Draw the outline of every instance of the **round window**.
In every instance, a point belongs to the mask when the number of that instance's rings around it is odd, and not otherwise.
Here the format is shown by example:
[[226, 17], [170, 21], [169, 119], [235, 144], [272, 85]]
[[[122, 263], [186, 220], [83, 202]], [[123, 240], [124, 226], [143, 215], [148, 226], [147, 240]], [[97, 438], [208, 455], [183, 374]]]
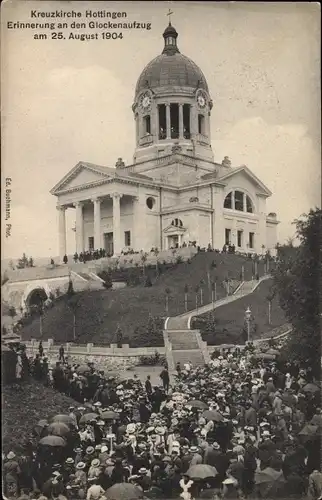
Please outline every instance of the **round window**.
[[155, 199], [151, 197], [148, 197], [146, 201], [146, 204], [149, 209], [153, 209], [153, 208], [155, 204]]

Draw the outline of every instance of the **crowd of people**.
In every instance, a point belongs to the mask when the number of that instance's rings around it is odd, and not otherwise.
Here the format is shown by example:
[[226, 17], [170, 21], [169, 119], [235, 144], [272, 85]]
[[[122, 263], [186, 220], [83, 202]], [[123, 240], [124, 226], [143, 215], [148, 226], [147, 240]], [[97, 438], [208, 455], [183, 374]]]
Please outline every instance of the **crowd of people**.
[[20, 457], [12, 450], [3, 457], [4, 491], [7, 499], [34, 500], [65, 499], [108, 500], [144, 498], [181, 498], [185, 500], [203, 498], [217, 499], [222, 498], [293, 498], [317, 500], [322, 498], [322, 474], [320, 468], [320, 436], [322, 425], [319, 388], [316, 384], [309, 366], [305, 370], [297, 364], [283, 363], [276, 360], [253, 360], [241, 351], [217, 356], [206, 366], [177, 365], [177, 374], [172, 384], [166, 367], [160, 374], [160, 384], [153, 385], [149, 376], [143, 382], [137, 377], [123, 381], [107, 376], [91, 363], [80, 366], [70, 364], [61, 350], [55, 366], [51, 371], [41, 346], [39, 352], [30, 365], [30, 373], [73, 397], [76, 402], [65, 415], [48, 415], [48, 420], [35, 422], [34, 437], [26, 445]]

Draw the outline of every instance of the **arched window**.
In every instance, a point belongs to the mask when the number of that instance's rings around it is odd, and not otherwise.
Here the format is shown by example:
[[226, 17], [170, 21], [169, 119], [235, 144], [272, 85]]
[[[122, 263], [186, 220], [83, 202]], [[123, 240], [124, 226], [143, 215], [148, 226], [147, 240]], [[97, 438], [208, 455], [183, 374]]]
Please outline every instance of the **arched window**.
[[181, 219], [176, 218], [172, 220], [171, 225], [175, 226], [176, 227], [183, 227], [183, 223]]
[[252, 200], [247, 194], [239, 190], [235, 190], [227, 194], [224, 201], [224, 208], [233, 210], [246, 212], [249, 213], [253, 213], [254, 209]]

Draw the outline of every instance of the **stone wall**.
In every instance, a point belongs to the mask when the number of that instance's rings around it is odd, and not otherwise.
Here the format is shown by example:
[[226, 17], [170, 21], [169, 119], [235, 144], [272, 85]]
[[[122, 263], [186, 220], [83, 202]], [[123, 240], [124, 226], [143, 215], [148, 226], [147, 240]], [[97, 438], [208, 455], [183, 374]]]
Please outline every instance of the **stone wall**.
[[[65, 344], [64, 349], [70, 363], [86, 364], [88, 362], [94, 362], [99, 369], [106, 371], [122, 371], [130, 369], [138, 365], [141, 356], [152, 356], [157, 352], [161, 355], [165, 355], [165, 347], [159, 347], [153, 348], [149, 347], [139, 348], [130, 348], [128, 344], [123, 344], [119, 349], [116, 344], [112, 344], [108, 347], [95, 346], [92, 344], [81, 345]], [[50, 364], [54, 364], [58, 360], [59, 354], [59, 346], [53, 344], [53, 340], [43, 341], [44, 352], [49, 360]], [[28, 356], [35, 356], [38, 352], [39, 341], [34, 339], [23, 343], [26, 345]]]

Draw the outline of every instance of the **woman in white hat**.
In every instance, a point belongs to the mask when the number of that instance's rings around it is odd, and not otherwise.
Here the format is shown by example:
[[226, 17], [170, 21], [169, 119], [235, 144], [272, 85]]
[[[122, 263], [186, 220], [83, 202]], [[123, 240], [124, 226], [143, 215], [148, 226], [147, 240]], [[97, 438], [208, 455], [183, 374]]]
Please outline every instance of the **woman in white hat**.
[[238, 488], [238, 483], [235, 478], [231, 477], [229, 477], [222, 482], [223, 488], [223, 496], [221, 497], [228, 499], [233, 499], [235, 500], [241, 498], [239, 489]]

